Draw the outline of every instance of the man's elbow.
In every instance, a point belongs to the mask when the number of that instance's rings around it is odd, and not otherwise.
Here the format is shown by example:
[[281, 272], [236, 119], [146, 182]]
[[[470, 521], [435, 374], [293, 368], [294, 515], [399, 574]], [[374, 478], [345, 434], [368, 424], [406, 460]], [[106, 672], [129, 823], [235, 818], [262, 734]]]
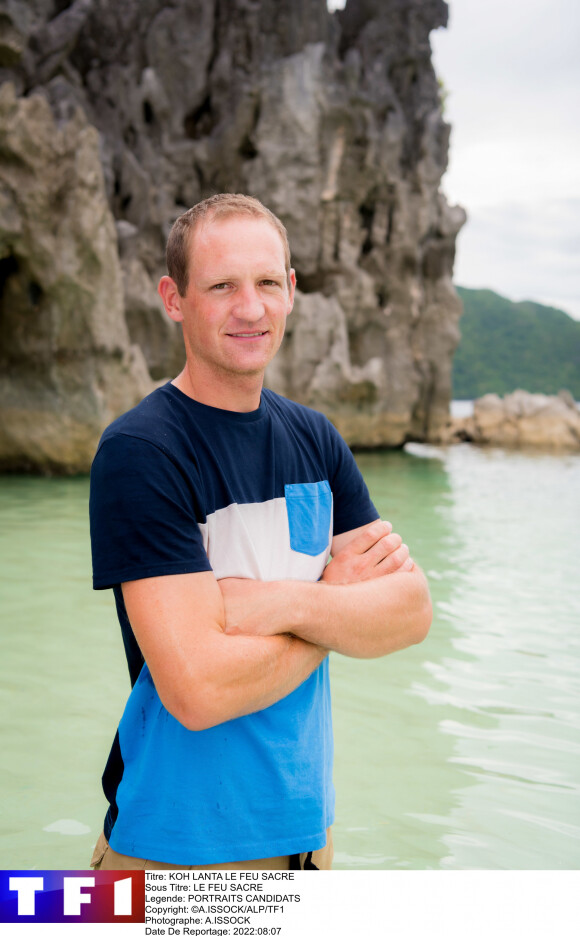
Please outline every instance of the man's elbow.
[[399, 620], [397, 631], [396, 645], [391, 647], [387, 652], [403, 649], [422, 642], [428, 635], [432, 621], [433, 612], [430, 594], [424, 575], [420, 573], [416, 580], [412, 595], [408, 596], [407, 604]]
[[204, 731], [214, 727], [222, 722], [216, 717], [212, 717], [212, 713], [197, 710], [185, 712], [178, 719], [183, 726], [189, 731], [196, 732]]
[[431, 626], [433, 615], [433, 610], [430, 596], [427, 590], [427, 593], [417, 610], [411, 635], [413, 644], [421, 643], [427, 636]]
[[432, 621], [433, 613], [432, 603], [428, 585], [425, 574], [416, 566], [415, 575], [415, 598], [413, 603], [414, 607], [412, 617], [412, 625], [409, 630], [410, 643], [415, 644], [421, 643], [428, 635]]
[[205, 693], [198, 687], [196, 691], [190, 693], [186, 696], [182, 695], [169, 698], [165, 701], [162, 699], [164, 706], [173, 717], [187, 730], [195, 732], [204, 731], [217, 726], [233, 716], [224, 715]]

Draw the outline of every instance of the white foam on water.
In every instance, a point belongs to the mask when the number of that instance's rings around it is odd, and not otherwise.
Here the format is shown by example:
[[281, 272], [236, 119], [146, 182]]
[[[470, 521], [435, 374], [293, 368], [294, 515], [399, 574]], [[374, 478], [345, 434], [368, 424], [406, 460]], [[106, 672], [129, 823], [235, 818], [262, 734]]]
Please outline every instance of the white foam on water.
[[84, 835], [91, 832], [91, 828], [88, 826], [74, 819], [60, 819], [44, 827], [42, 831], [58, 833], [64, 835]]

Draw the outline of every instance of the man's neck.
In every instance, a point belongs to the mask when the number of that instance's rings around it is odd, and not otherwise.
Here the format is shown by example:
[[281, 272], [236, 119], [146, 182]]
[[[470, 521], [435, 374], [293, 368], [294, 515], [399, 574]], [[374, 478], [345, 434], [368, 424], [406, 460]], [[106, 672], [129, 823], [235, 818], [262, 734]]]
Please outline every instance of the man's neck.
[[194, 377], [187, 363], [183, 370], [172, 382], [180, 391], [196, 401], [205, 405], [233, 412], [251, 412], [259, 409], [264, 374], [235, 376], [231, 381], [226, 378], [217, 382], [204, 380], [199, 373]]

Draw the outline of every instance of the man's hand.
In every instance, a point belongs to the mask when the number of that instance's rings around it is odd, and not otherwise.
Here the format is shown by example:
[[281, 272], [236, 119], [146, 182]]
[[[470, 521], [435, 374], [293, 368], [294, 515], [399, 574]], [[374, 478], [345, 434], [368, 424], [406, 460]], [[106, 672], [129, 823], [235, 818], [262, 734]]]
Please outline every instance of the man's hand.
[[392, 524], [387, 521], [377, 520], [366, 527], [345, 545], [337, 549], [333, 558], [327, 566], [321, 580], [327, 584], [350, 584], [364, 581], [399, 571], [411, 571], [414, 567], [414, 562], [409, 555], [409, 550], [398, 534], [392, 532]]
[[[326, 567], [320, 582], [333, 585], [347, 585], [368, 580], [399, 571], [412, 571], [415, 562], [409, 557], [409, 551], [399, 535], [392, 533], [392, 524], [387, 521], [377, 520], [357, 533], [343, 545], [338, 537], [335, 556]], [[282, 583], [265, 583], [247, 579], [228, 578], [219, 581], [226, 609], [225, 630], [227, 634], [250, 634], [264, 636], [280, 633], [292, 629], [289, 625], [288, 603], [276, 601], [277, 592], [283, 597], [287, 593]], [[286, 583], [286, 588], [293, 588], [292, 583]]]
[[314, 644], [352, 656], [380, 656], [422, 640], [426, 634], [431, 620], [431, 606], [425, 578], [409, 556], [408, 549], [392, 531], [391, 523], [378, 520], [361, 529], [339, 535], [333, 539], [333, 557], [319, 583], [295, 581], [265, 582], [229, 578], [219, 581], [225, 608], [225, 630], [227, 635], [249, 635], [264, 636], [291, 633]]

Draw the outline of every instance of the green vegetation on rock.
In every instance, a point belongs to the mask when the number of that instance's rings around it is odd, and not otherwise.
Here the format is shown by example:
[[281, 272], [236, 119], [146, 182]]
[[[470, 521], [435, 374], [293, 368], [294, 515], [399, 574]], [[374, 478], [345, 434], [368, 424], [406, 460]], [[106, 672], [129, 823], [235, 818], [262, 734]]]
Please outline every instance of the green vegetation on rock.
[[556, 394], [562, 388], [568, 389], [576, 399], [580, 399], [580, 324], [563, 311], [529, 301], [515, 303], [487, 289], [477, 290], [457, 287], [458, 293], [464, 304], [464, 314], [460, 321], [461, 337], [453, 362], [453, 398], [458, 399], [473, 399], [491, 391], [503, 395], [519, 388], [535, 393]]

